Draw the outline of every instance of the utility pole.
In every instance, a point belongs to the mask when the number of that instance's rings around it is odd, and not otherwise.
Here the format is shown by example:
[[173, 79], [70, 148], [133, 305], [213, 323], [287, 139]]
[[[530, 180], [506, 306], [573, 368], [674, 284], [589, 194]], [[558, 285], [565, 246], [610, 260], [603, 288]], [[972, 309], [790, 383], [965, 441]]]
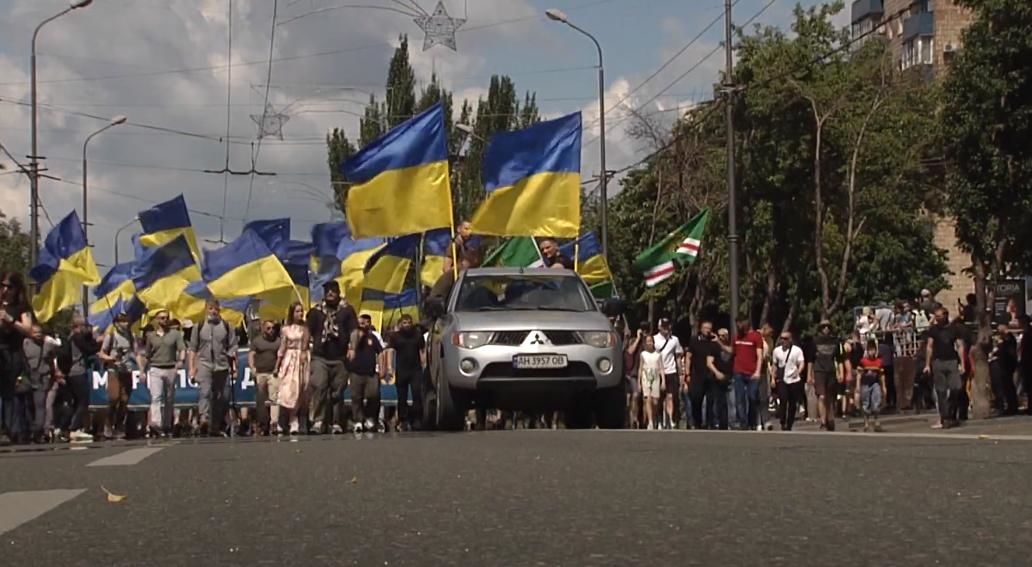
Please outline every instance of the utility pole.
[[737, 222], [734, 125], [733, 121], [735, 88], [733, 74], [733, 49], [732, 0], [725, 0], [725, 44], [726, 66], [723, 89], [725, 97], [726, 125], [728, 205], [728, 229], [729, 257], [730, 325], [729, 330], [734, 331], [739, 313], [739, 260]]

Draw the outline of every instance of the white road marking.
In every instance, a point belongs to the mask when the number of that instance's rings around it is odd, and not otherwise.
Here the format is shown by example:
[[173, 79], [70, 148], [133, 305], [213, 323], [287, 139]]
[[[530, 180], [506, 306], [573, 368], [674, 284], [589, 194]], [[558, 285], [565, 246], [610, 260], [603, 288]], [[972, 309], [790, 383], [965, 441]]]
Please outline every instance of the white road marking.
[[147, 447], [143, 448], [138, 448], [130, 449], [121, 453], [102, 458], [92, 462], [86, 466], [90, 467], [117, 466], [127, 466], [136, 465], [146, 458], [162, 450], [165, 447]]
[[85, 492], [85, 489], [56, 489], [51, 490], [9, 492], [0, 494], [0, 534], [10, 531], [25, 523], [38, 517]]

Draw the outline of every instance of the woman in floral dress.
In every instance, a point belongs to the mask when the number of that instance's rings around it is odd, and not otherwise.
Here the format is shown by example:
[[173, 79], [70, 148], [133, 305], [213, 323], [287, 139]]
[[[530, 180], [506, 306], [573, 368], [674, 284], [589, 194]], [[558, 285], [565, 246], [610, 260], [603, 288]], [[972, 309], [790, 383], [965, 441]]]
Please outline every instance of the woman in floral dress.
[[310, 355], [309, 350], [309, 333], [304, 321], [304, 308], [301, 303], [295, 302], [290, 307], [284, 328], [282, 330], [282, 339], [278, 355], [277, 366], [280, 383], [278, 399], [280, 406], [288, 412], [291, 436], [300, 433], [298, 414], [306, 403], [304, 393], [308, 385]]

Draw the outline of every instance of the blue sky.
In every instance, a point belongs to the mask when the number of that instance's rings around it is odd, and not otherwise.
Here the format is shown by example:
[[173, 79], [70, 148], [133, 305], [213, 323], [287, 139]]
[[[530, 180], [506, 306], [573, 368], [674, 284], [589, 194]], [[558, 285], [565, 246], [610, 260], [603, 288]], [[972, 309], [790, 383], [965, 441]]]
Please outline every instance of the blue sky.
[[[203, 173], [203, 169], [222, 169], [225, 157], [227, 79], [231, 87], [230, 158], [232, 169], [248, 169], [257, 132], [250, 115], [260, 115], [265, 97], [273, 0], [233, 0], [233, 66], [227, 66], [227, 0], [95, 0], [92, 5], [48, 24], [39, 38], [40, 101], [47, 105], [40, 113], [40, 153], [47, 156], [47, 172], [62, 179], [41, 184], [41, 198], [54, 223], [80, 202], [82, 140], [105, 121], [84, 116], [129, 115], [129, 124], [110, 130], [90, 143], [90, 217], [97, 261], [111, 264], [114, 232], [142, 208], [182, 193], [193, 211], [193, 223], [203, 238], [235, 237], [245, 220], [292, 216], [294, 238], [306, 238], [313, 224], [331, 218], [325, 203], [329, 185], [323, 138], [330, 128], [341, 127], [354, 138], [363, 103], [371, 93], [381, 97], [388, 62], [399, 34], [409, 34], [416, 77], [425, 82], [434, 70], [459, 99], [484, 95], [491, 74], [510, 74], [520, 90], [536, 91], [542, 110], [550, 116], [583, 109], [587, 142], [597, 135], [595, 49], [588, 38], [543, 17], [544, 10], [555, 6], [599, 39], [605, 49], [609, 168], [631, 164], [648, 149], [627, 135], [628, 107], [667, 118], [697, 100], [709, 98], [723, 60], [720, 52], [703, 61], [722, 39], [720, 22], [677, 58], [670, 58], [722, 12], [722, 0], [444, 0], [451, 15], [469, 19], [457, 35], [458, 51], [439, 46], [422, 51], [422, 33], [410, 17], [386, 10], [330, 9], [343, 4], [368, 4], [391, 8], [410, 1], [431, 12], [437, 0], [279, 0], [268, 101], [291, 117], [283, 128], [284, 140], [265, 138], [257, 162], [258, 169], [280, 174], [268, 178], [224, 177]], [[0, 141], [17, 156], [29, 154], [29, 109], [14, 103], [28, 100], [28, 53], [32, 27], [68, 4], [62, 0], [5, 0], [0, 3]], [[734, 10], [737, 23], [759, 14], [757, 22], [787, 27], [794, 3], [788, 0], [767, 0], [739, 0]], [[22, 176], [0, 171], [0, 209], [10, 217], [27, 218], [27, 183]], [[584, 150], [583, 177], [598, 173], [597, 144]], [[188, 132], [190, 136], [142, 128], [140, 124]], [[642, 81], [669, 60], [669, 66], [646, 84]], [[128, 230], [120, 244], [128, 251]]]

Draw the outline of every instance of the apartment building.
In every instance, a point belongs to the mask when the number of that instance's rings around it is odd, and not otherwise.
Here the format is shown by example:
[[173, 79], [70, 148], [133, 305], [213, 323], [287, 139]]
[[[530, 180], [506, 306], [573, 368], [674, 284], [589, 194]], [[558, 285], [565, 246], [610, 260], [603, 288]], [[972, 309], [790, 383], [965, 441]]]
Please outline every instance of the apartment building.
[[[932, 80], [948, 71], [951, 60], [962, 48], [962, 33], [972, 20], [972, 14], [953, 0], [855, 0], [851, 7], [851, 31], [854, 38], [869, 34], [865, 41], [879, 36], [889, 43], [895, 62], [901, 71], [918, 72]], [[957, 247], [953, 220], [949, 218], [936, 218], [933, 240], [935, 245], [947, 251], [946, 264], [951, 273], [946, 277], [950, 287], [939, 294], [938, 300], [955, 313], [958, 299], [973, 291], [972, 281], [963, 271], [971, 262]]]

